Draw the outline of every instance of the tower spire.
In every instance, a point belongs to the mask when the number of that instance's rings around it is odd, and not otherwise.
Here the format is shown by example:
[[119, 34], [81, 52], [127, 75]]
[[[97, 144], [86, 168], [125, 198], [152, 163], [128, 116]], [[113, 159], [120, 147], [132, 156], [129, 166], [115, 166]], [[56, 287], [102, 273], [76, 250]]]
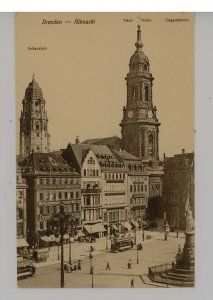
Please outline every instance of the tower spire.
[[33, 73], [32, 80], [33, 82], [35, 79], [35, 73]]
[[135, 45], [137, 49], [137, 51], [140, 51], [143, 46], [143, 44], [141, 40], [141, 34], [140, 25], [138, 25], [137, 36], [137, 43], [136, 41]]

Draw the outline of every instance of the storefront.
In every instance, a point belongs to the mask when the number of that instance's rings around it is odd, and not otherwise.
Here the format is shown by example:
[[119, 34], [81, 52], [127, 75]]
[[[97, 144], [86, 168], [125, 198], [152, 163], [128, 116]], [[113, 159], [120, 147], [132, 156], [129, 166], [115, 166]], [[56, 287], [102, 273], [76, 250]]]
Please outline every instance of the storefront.
[[86, 233], [91, 239], [94, 238], [99, 238], [103, 236], [106, 231], [106, 230], [101, 223], [96, 223], [98, 224], [84, 225], [85, 234]]

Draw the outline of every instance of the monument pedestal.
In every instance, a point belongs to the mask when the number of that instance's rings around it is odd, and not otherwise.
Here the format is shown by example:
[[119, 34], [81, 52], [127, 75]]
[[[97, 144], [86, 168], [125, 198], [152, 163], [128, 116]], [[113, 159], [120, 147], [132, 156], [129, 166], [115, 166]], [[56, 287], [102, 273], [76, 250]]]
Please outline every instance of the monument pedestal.
[[179, 247], [178, 252], [176, 256], [176, 263], [172, 268], [162, 271], [156, 272], [154, 276], [150, 277], [153, 281], [164, 283], [171, 285], [173, 285], [185, 287], [192, 287], [194, 286], [195, 278], [194, 274], [195, 276], [194, 251], [194, 231], [192, 232], [185, 232], [185, 242], [183, 250]]
[[180, 248], [176, 256], [176, 263], [174, 267], [172, 269], [164, 271], [161, 275], [162, 277], [167, 278], [168, 283], [172, 280], [174, 284], [176, 280], [181, 286], [181, 281], [183, 286], [193, 287], [194, 285], [195, 280], [194, 276], [195, 272], [194, 255], [194, 232], [185, 232], [185, 242], [184, 247], [182, 253]]

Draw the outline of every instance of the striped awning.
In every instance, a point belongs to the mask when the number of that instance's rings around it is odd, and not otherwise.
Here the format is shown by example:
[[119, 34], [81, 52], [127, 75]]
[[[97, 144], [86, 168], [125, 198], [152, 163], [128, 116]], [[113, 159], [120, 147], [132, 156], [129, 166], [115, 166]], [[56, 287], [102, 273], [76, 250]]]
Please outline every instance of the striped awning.
[[113, 223], [112, 227], [114, 230], [118, 230], [117, 226], [114, 224]]
[[135, 220], [131, 220], [131, 222], [137, 229], [139, 226], [139, 225], [137, 221]]
[[122, 222], [121, 225], [125, 228], [129, 230], [131, 230], [131, 225], [127, 222]]
[[92, 233], [105, 232], [106, 230], [103, 226], [102, 224], [98, 223], [99, 224], [88, 225], [84, 225], [85, 230], [90, 234]]
[[21, 238], [19, 239], [17, 239], [17, 248], [20, 247], [26, 247], [30, 245], [26, 242], [26, 240], [25, 239]]
[[47, 242], [51, 241], [50, 237], [48, 236], [41, 236], [40, 238], [42, 241]]

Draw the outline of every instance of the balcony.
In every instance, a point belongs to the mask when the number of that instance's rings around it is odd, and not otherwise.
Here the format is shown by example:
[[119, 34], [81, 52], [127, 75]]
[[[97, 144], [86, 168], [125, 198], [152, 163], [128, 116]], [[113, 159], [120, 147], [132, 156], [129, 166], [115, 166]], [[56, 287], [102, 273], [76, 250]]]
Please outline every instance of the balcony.
[[107, 178], [106, 183], [124, 183], [124, 179], [108, 179]]

